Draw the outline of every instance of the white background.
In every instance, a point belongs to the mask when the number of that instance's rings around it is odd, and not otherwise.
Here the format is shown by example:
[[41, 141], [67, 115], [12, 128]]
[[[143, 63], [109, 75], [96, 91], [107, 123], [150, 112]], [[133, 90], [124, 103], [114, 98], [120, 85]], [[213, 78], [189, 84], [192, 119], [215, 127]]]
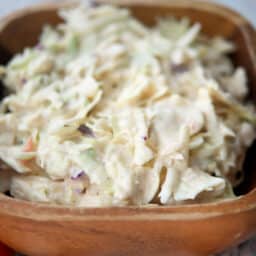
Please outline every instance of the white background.
[[[213, 1], [221, 3], [233, 8], [241, 13], [254, 24], [255, 28], [256, 26], [256, 0], [213, 0]], [[22, 8], [28, 5], [43, 2], [43, 0], [0, 0], [0, 16], [4, 15], [18, 8]], [[52, 0], [55, 1], [62, 1], [60, 0]], [[47, 0], [48, 3], [51, 0]]]

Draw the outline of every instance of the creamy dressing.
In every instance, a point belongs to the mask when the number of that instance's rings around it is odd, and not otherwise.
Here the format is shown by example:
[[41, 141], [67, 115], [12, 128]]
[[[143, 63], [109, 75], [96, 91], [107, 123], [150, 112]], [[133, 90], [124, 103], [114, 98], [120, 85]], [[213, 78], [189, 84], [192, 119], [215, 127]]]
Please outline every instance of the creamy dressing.
[[0, 192], [10, 191], [12, 196], [31, 201], [88, 207], [159, 204], [179, 204], [195, 202], [207, 202], [234, 197], [231, 188], [239, 182], [231, 178], [239, 171], [246, 151], [255, 137], [255, 110], [251, 103], [244, 101], [248, 91], [246, 73], [242, 67], [235, 68], [226, 55], [235, 50], [233, 44], [221, 38], [210, 39], [200, 34], [201, 24], [191, 24], [185, 17], [179, 21], [172, 18], [159, 19], [153, 27], [147, 27], [131, 15], [130, 10], [106, 5], [96, 7], [83, 6], [59, 11], [64, 22], [56, 27], [45, 27], [37, 45], [13, 57], [6, 67], [1, 67], [2, 80], [11, 93], [1, 102], [0, 127], [0, 157], [9, 167], [0, 172]]

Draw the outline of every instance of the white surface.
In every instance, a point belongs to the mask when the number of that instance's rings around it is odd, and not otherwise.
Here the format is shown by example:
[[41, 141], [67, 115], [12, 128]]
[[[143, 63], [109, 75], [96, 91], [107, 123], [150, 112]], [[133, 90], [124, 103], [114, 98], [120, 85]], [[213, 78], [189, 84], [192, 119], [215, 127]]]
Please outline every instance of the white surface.
[[[255, 28], [256, 26], [256, 0], [212, 0], [219, 3], [224, 4], [238, 11], [239, 12], [254, 24]], [[16, 9], [25, 7], [26, 6], [31, 4], [35, 4], [41, 2], [43, 2], [43, 0], [0, 0], [0, 15], [4, 15]], [[60, 0], [52, 0], [55, 1], [62, 1]], [[209, 0], [204, 0], [207, 1]]]
[[220, 3], [225, 5], [237, 11], [243, 15], [245, 17], [256, 27], [256, 0], [214, 0], [214, 2]]

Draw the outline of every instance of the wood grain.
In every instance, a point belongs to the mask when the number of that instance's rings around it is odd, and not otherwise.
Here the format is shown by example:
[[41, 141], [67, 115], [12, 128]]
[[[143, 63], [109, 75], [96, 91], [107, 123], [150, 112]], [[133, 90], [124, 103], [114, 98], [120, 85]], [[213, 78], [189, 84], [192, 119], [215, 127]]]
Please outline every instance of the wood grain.
[[[40, 256], [62, 255], [119, 256], [131, 255], [142, 256], [164, 255], [187, 256], [191, 255], [202, 256], [221, 251], [227, 247], [238, 243], [256, 233], [256, 174], [255, 145], [248, 154], [245, 166], [246, 180], [239, 190], [245, 194], [237, 199], [212, 204], [161, 207], [134, 207], [87, 209], [52, 206], [23, 201], [0, 195], [0, 239], [11, 247], [27, 255]], [[241, 65], [245, 67], [250, 79], [249, 84], [251, 92], [250, 96], [256, 101], [256, 72], [255, 41], [255, 32], [247, 21], [238, 14], [223, 7], [205, 2], [185, 0], [180, 1], [154, 0], [123, 0], [120, 5], [129, 7], [135, 16], [148, 25], [152, 25], [157, 17], [165, 15], [173, 15], [177, 17], [188, 16], [193, 22], [198, 21], [203, 25], [203, 32], [209, 35], [221, 35], [234, 41], [237, 46], [237, 51], [233, 58], [236, 65]], [[35, 44], [44, 24], [56, 24], [61, 21], [56, 14], [56, 9], [67, 4], [46, 4], [14, 13], [0, 21], [0, 60], [3, 64], [11, 55], [20, 51], [25, 47]], [[121, 1], [106, 1], [120, 3]]]

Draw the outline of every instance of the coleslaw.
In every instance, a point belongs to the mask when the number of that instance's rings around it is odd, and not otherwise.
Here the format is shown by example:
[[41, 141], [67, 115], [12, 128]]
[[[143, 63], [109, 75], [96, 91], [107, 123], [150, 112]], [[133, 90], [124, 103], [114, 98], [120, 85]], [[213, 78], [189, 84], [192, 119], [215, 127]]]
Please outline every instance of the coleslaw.
[[22, 199], [39, 202], [87, 207], [160, 204], [165, 205], [215, 201], [234, 197], [233, 188], [241, 182], [242, 178], [237, 179], [237, 173], [241, 172], [246, 150], [255, 138], [256, 119], [254, 106], [245, 99], [248, 93], [246, 72], [242, 67], [235, 68], [227, 55], [236, 49], [232, 43], [220, 37], [208, 38], [199, 32], [202, 26], [198, 23], [192, 24], [185, 18], [178, 20], [171, 17], [159, 19], [153, 27], [147, 27], [134, 17], [128, 9], [105, 5], [96, 7], [82, 6], [60, 10], [59, 13], [64, 21], [56, 27], [45, 26], [38, 43], [35, 47], [27, 48], [21, 53], [14, 56], [6, 66], [1, 66], [0, 71], [3, 82], [11, 93], [1, 101], [0, 128], [0, 157], [3, 162], [0, 174], [0, 192], [10, 191], [11, 196]]

